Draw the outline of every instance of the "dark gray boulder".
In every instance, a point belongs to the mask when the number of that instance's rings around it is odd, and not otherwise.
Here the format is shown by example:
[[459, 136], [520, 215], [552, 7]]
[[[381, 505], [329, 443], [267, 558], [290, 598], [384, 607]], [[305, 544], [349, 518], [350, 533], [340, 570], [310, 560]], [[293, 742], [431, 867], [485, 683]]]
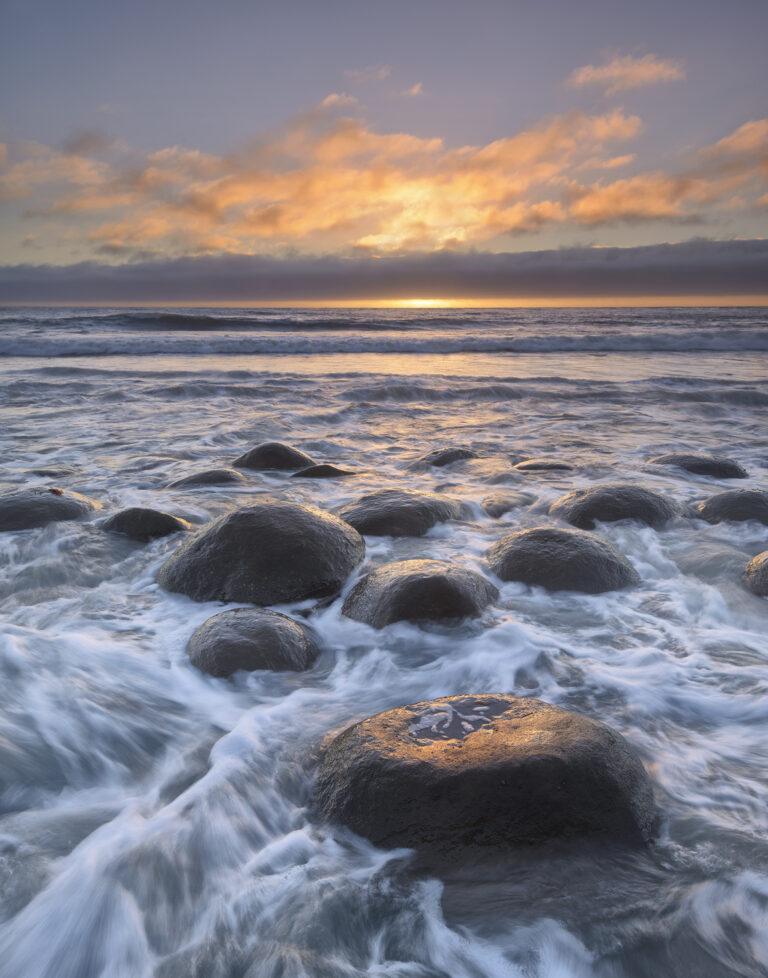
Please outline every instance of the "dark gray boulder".
[[756, 594], [760, 596], [768, 596], [768, 551], [764, 551], [753, 558], [748, 564], [745, 573], [745, 580], [749, 588]]
[[546, 588], [551, 591], [566, 590], [595, 594], [637, 585], [640, 578], [628, 560], [611, 544], [592, 534], [579, 530], [568, 530], [545, 527], [540, 527], [507, 534], [489, 549], [488, 558], [492, 571], [504, 581], [517, 581]]
[[524, 459], [513, 466], [516, 470], [524, 472], [531, 471], [545, 471], [572, 470], [573, 466], [567, 463], [555, 459], [543, 458]]
[[723, 492], [709, 498], [697, 506], [695, 510], [695, 515], [711, 523], [717, 523], [723, 521], [746, 521], [753, 520], [768, 525], [768, 492], [757, 489], [735, 489]]
[[460, 519], [469, 515], [469, 509], [459, 501], [433, 493], [404, 489], [382, 489], [365, 495], [339, 509], [336, 513], [361, 533], [376, 536], [421, 536], [437, 523], [453, 519]]
[[303, 671], [310, 668], [320, 653], [316, 639], [308, 626], [285, 615], [262, 608], [239, 608], [220, 613], [207, 620], [193, 633], [187, 645], [187, 652], [193, 665], [202, 671], [217, 677], [227, 677], [239, 670]]
[[345, 470], [337, 467], [331, 464], [326, 463], [324, 464], [313, 465], [293, 473], [291, 478], [309, 478], [313, 479], [320, 478], [336, 478], [354, 474], [351, 470]]
[[383, 847], [409, 846], [448, 854], [468, 845], [503, 847], [593, 835], [637, 844], [651, 837], [655, 819], [652, 787], [638, 754], [622, 736], [609, 727], [584, 716], [535, 699], [491, 694], [449, 696], [393, 709], [357, 723], [334, 738], [323, 752], [316, 781], [315, 804], [319, 816], [342, 824]]
[[168, 484], [167, 488], [192, 488], [216, 485], [241, 484], [247, 483], [247, 479], [242, 473], [230, 468], [222, 468], [203, 471], [174, 481]]
[[153, 539], [167, 536], [179, 532], [185, 532], [191, 529], [191, 524], [185, 520], [162, 511], [155, 510], [150, 508], [132, 507], [117, 513], [106, 519], [102, 525], [103, 530], [119, 533], [139, 542], [147, 542]]
[[283, 501], [267, 500], [222, 516], [184, 542], [161, 567], [157, 580], [162, 587], [200, 601], [248, 602], [263, 605], [329, 595], [337, 592], [350, 572], [363, 560], [365, 546], [362, 537], [350, 526], [331, 514], [311, 507]]
[[464, 448], [448, 448], [434, 450], [420, 457], [418, 461], [423, 464], [435, 467], [443, 467], [458, 461], [469, 459], [477, 458], [477, 453], [472, 450]]
[[484, 510], [493, 518], [499, 518], [512, 509], [527, 506], [534, 502], [536, 497], [528, 493], [511, 491], [509, 492], [501, 492], [495, 493], [483, 499], [481, 504]]
[[726, 457], [694, 453], [671, 453], [654, 457], [648, 460], [650, 464], [673, 466], [680, 468], [695, 474], [711, 476], [719, 478], [745, 478], [749, 475], [746, 470], [734, 460]]
[[305, 468], [316, 464], [315, 460], [308, 455], [294, 448], [279, 442], [268, 442], [256, 446], [235, 460], [234, 465], [240, 468], [245, 468], [257, 470], [273, 470], [290, 471]]
[[381, 566], [362, 578], [349, 593], [342, 608], [342, 613], [349, 618], [380, 628], [397, 621], [442, 621], [478, 616], [486, 606], [498, 596], [498, 589], [481, 574], [448, 562], [425, 559], [413, 559], [394, 562]]
[[600, 485], [594, 487], [574, 490], [555, 501], [550, 508], [550, 514], [582, 529], [592, 529], [596, 522], [610, 522], [622, 520], [634, 520], [656, 528], [661, 527], [681, 512], [677, 504], [660, 493], [636, 485]]
[[0, 531], [20, 530], [40, 527], [52, 522], [67, 521], [74, 520], [101, 508], [101, 504], [90, 498], [73, 491], [54, 487], [35, 487], [11, 490], [0, 493]]

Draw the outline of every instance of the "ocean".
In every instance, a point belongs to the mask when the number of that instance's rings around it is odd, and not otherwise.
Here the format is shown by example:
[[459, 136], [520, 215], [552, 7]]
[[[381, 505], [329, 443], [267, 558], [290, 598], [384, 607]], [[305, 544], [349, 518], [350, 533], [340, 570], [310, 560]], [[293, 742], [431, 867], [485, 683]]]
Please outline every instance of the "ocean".
[[[743, 566], [768, 546], [768, 527], [756, 522], [708, 524], [686, 513], [658, 531], [634, 522], [601, 523], [597, 531], [627, 556], [642, 579], [638, 587], [594, 596], [499, 582], [500, 596], [479, 619], [448, 625], [394, 624], [378, 631], [341, 615], [342, 600], [293, 603], [276, 610], [305, 617], [321, 638], [323, 654], [308, 672], [250, 672], [219, 680], [194, 670], [184, 650], [192, 631], [225, 606], [164, 592], [154, 579], [179, 537], [139, 544], [100, 528], [106, 515], [134, 505], [164, 509], [198, 525], [267, 494], [333, 510], [371, 490], [399, 486], [447, 493], [468, 503], [472, 518], [438, 524], [420, 538], [368, 537], [364, 568], [414, 556], [449, 560], [489, 575], [484, 553], [510, 530], [555, 524], [548, 505], [573, 488], [621, 481], [660, 490], [685, 508], [727, 488], [768, 488], [768, 310], [764, 309], [0, 309], [0, 490], [39, 484], [77, 490], [103, 504], [90, 518], [0, 535], [0, 977], [19, 978], [764, 978], [768, 970], [768, 602], [744, 588]], [[328, 734], [393, 706], [473, 691], [533, 696], [608, 723], [636, 747], [654, 784], [659, 834], [646, 849], [542, 846], [514, 849], [451, 867], [425, 866], [410, 850], [385, 850], [311, 815], [317, 748]], [[285, 473], [246, 472], [246, 483], [173, 489], [168, 483], [199, 471], [227, 467], [250, 447], [273, 439], [355, 472], [344, 479], [294, 480]], [[750, 473], [738, 483], [647, 464], [652, 456], [679, 451], [729, 455]], [[526, 492], [530, 501], [493, 520], [480, 503], [496, 491]], [[477, 456], [440, 468], [412, 464], [427, 451], [469, 447]], [[568, 462], [572, 469], [520, 472], [513, 464], [537, 456]]]

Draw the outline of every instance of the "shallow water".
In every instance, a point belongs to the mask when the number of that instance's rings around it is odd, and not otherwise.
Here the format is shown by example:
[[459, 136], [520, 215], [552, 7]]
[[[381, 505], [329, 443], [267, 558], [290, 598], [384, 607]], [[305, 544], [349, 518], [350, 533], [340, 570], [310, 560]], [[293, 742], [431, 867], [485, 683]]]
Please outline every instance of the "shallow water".
[[[400, 312], [5, 311], [0, 318], [2, 487], [53, 483], [91, 495], [105, 506], [89, 520], [0, 535], [0, 974], [2, 978], [395, 976], [399, 978], [615, 978], [764, 976], [768, 968], [768, 605], [741, 585], [746, 560], [768, 547], [768, 527], [751, 523], [714, 525], [682, 517], [661, 532], [628, 523], [602, 525], [599, 532], [628, 555], [643, 580], [636, 590], [603, 595], [555, 594], [508, 583], [483, 619], [453, 627], [396, 624], [378, 632], [340, 616], [341, 599], [313, 611], [311, 601], [279, 609], [307, 615], [325, 642], [322, 656], [310, 673], [242, 674], [230, 681], [207, 678], [190, 667], [184, 649], [192, 630], [223, 607], [162, 592], [153, 579], [177, 538], [142, 546], [99, 529], [106, 514], [130, 505], [154, 505], [199, 523], [266, 493], [333, 508], [371, 489], [399, 485], [445, 490], [474, 504], [474, 519], [437, 526], [422, 539], [367, 538], [367, 562], [421, 556], [451, 559], [485, 573], [484, 551], [509, 529], [548, 523], [547, 504], [572, 487], [615, 481], [639, 482], [689, 503], [733, 486], [767, 488], [768, 329], [763, 310]], [[405, 851], [386, 852], [309, 817], [316, 747], [328, 733], [394, 705], [467, 691], [537, 696], [608, 722], [636, 745], [654, 782], [661, 819], [659, 839], [641, 854], [583, 846], [518, 852], [437, 871]], [[166, 483], [202, 469], [226, 466], [250, 446], [271, 438], [289, 442], [317, 458], [357, 470], [351, 479], [308, 482], [250, 472], [246, 486], [169, 490]], [[673, 450], [711, 451], [736, 457], [751, 474], [737, 484], [646, 466], [647, 457]], [[426, 450], [470, 445], [481, 457], [429, 472], [408, 468]], [[535, 502], [492, 521], [478, 503], [505, 487], [532, 493]], [[573, 463], [573, 471], [517, 473], [514, 460], [553, 455]]]

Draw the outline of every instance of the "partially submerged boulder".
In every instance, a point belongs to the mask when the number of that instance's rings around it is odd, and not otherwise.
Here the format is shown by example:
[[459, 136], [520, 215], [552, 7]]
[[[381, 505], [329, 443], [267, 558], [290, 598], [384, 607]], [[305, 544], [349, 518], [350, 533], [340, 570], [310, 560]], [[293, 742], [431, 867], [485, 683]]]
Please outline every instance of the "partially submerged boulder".
[[11, 490], [0, 493], [0, 531], [21, 530], [40, 527], [52, 522], [67, 521], [74, 520], [101, 508], [101, 504], [90, 498], [73, 491], [56, 487], [38, 486]]
[[341, 823], [380, 846], [450, 850], [470, 844], [505, 847], [562, 838], [596, 835], [637, 843], [650, 838], [655, 820], [652, 787], [638, 755], [624, 738], [609, 727], [581, 715], [535, 699], [491, 694], [450, 696], [393, 709], [357, 723], [333, 739], [321, 759], [316, 784], [316, 807], [321, 817]]
[[565, 590], [596, 594], [636, 585], [640, 578], [628, 560], [611, 544], [592, 534], [579, 530], [569, 530], [546, 527], [539, 527], [508, 534], [489, 549], [488, 557], [491, 568], [498, 577], [505, 581], [517, 581], [546, 588], [552, 591]]
[[351, 526], [329, 513], [307, 506], [269, 499], [229, 513], [215, 520], [180, 546], [160, 569], [157, 580], [167, 590], [182, 593], [198, 601], [248, 602], [263, 605], [329, 595], [338, 591], [347, 576], [363, 559], [365, 548], [364, 540]]
[[339, 509], [336, 513], [361, 533], [376, 536], [421, 536], [437, 523], [453, 519], [461, 519], [468, 515], [468, 508], [459, 501], [433, 493], [404, 489], [382, 489], [367, 494]]
[[753, 520], [768, 525], [768, 492], [757, 489], [735, 489], [720, 493], [709, 498], [698, 505], [695, 510], [695, 515], [704, 520], [711, 523], [717, 523], [723, 521], [746, 521]]
[[310, 668], [320, 652], [313, 632], [308, 626], [285, 615], [263, 608], [238, 608], [220, 613], [207, 620], [193, 633], [187, 645], [187, 652], [193, 665], [202, 671], [217, 677], [227, 677], [239, 670], [303, 671]]
[[530, 471], [547, 471], [572, 470], [573, 466], [560, 460], [548, 458], [533, 458], [521, 461], [515, 464], [514, 468], [519, 471], [525, 472]]
[[245, 468], [257, 470], [273, 470], [290, 471], [305, 468], [316, 464], [315, 460], [303, 452], [279, 442], [268, 442], [256, 446], [235, 460], [234, 465], [240, 468]]
[[221, 468], [217, 469], [207, 470], [184, 477], [169, 483], [167, 488], [192, 488], [216, 485], [245, 484], [247, 480], [243, 474], [231, 468]]
[[471, 449], [463, 448], [446, 448], [444, 449], [437, 449], [425, 454], [419, 458], [418, 462], [422, 464], [437, 467], [443, 467], [458, 461], [476, 458], [478, 454]]
[[291, 478], [309, 478], [313, 479], [320, 478], [336, 478], [354, 474], [351, 470], [342, 469], [332, 464], [326, 463], [323, 464], [311, 465], [292, 474]]
[[748, 587], [756, 594], [760, 596], [768, 596], [768, 551], [764, 551], [756, 556], [748, 563], [745, 574], [745, 579]]
[[497, 492], [483, 499], [481, 505], [488, 515], [494, 518], [499, 518], [512, 509], [530, 505], [535, 501], [536, 497], [528, 493], [511, 491], [509, 492]]
[[695, 474], [711, 476], [719, 478], [745, 478], [749, 475], [746, 470], [734, 460], [727, 457], [695, 453], [669, 453], [652, 458], [648, 460], [650, 464], [662, 465], [678, 467]]
[[101, 527], [106, 531], [119, 533], [139, 542], [147, 542], [153, 539], [167, 536], [179, 532], [185, 532], [191, 529], [191, 524], [185, 520], [165, 512], [149, 508], [132, 507], [114, 514], [105, 520]]
[[348, 594], [341, 612], [352, 619], [380, 628], [397, 621], [443, 621], [478, 616], [486, 606], [498, 596], [498, 591], [493, 584], [480, 574], [449, 562], [425, 559], [412, 559], [385, 564], [363, 577]]
[[556, 500], [549, 509], [550, 515], [564, 520], [581, 529], [592, 529], [596, 522], [610, 522], [622, 520], [634, 520], [656, 528], [660, 527], [679, 514], [680, 510], [676, 503], [660, 493], [635, 485], [610, 485], [606, 484], [572, 491]]

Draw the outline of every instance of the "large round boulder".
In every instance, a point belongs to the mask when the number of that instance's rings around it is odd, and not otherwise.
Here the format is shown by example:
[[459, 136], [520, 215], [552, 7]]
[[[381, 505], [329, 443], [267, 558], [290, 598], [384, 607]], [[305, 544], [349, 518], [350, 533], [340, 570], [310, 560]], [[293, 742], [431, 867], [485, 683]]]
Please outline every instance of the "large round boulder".
[[489, 549], [488, 557], [491, 568], [498, 577], [505, 581], [517, 581], [546, 588], [552, 591], [565, 590], [596, 594], [637, 585], [640, 578], [630, 563], [618, 550], [605, 540], [584, 531], [539, 527], [507, 534]]
[[549, 509], [550, 514], [582, 529], [592, 529], [596, 522], [610, 522], [624, 520], [634, 520], [656, 528], [661, 527], [680, 512], [677, 504], [660, 493], [636, 485], [600, 485], [593, 487], [574, 490], [556, 500]]
[[308, 455], [294, 448], [279, 442], [268, 442], [256, 446], [235, 460], [234, 465], [240, 468], [245, 468], [257, 470], [275, 470], [290, 471], [305, 468], [316, 464], [315, 460]]
[[0, 531], [21, 530], [40, 527], [52, 522], [75, 520], [89, 513], [101, 508], [101, 504], [92, 499], [76, 492], [56, 487], [35, 487], [11, 490], [0, 493]]
[[748, 563], [745, 574], [745, 579], [748, 586], [754, 593], [760, 596], [768, 596], [768, 550], [757, 555]]
[[753, 520], [768, 525], [768, 492], [757, 489], [735, 489], [723, 492], [709, 498], [696, 507], [695, 512], [698, 517], [710, 523], [717, 523], [723, 521], [748, 521]]
[[175, 533], [188, 531], [191, 527], [190, 522], [165, 512], [149, 508], [133, 507], [117, 513], [105, 520], [101, 527], [106, 531], [119, 533], [139, 542], [148, 542], [153, 539], [167, 536]]
[[498, 591], [493, 584], [480, 574], [449, 562], [425, 559], [412, 559], [385, 564], [366, 575], [351, 589], [342, 607], [342, 614], [380, 629], [396, 621], [443, 621], [478, 616], [486, 606], [498, 596]]
[[363, 559], [365, 547], [362, 537], [349, 525], [331, 514], [311, 507], [284, 501], [268, 500], [234, 511], [215, 520], [181, 545], [159, 570], [158, 583], [169, 591], [179, 592], [199, 601], [247, 602], [262, 605], [325, 596], [336, 592], [349, 574]]
[[316, 808], [322, 817], [340, 823], [383, 847], [405, 846], [449, 850], [471, 844], [503, 847], [552, 839], [596, 835], [637, 842], [650, 838], [654, 822], [653, 790], [639, 757], [622, 736], [602, 723], [535, 699], [489, 694], [446, 697], [393, 709], [356, 724], [332, 739], [321, 760], [316, 783]]
[[217, 485], [243, 484], [248, 481], [243, 474], [231, 468], [207, 470], [184, 477], [169, 483], [167, 488], [193, 488]]
[[463, 448], [445, 448], [434, 450], [422, 456], [418, 460], [418, 464], [436, 467], [443, 467], [458, 461], [476, 458], [478, 454], [471, 449]]
[[662, 465], [678, 467], [695, 474], [723, 478], [746, 478], [748, 474], [746, 470], [734, 460], [723, 456], [714, 456], [696, 453], [669, 453], [649, 459], [650, 464]]
[[400, 537], [422, 535], [439, 522], [467, 517], [469, 509], [459, 501], [433, 493], [406, 489], [382, 489], [367, 494], [337, 510], [337, 514], [361, 533], [370, 535]]
[[314, 634], [308, 626], [285, 615], [263, 608], [238, 608], [220, 613], [207, 620], [193, 633], [187, 645], [187, 652], [193, 665], [202, 671], [217, 677], [227, 677], [239, 670], [303, 671], [311, 667], [320, 652]]

